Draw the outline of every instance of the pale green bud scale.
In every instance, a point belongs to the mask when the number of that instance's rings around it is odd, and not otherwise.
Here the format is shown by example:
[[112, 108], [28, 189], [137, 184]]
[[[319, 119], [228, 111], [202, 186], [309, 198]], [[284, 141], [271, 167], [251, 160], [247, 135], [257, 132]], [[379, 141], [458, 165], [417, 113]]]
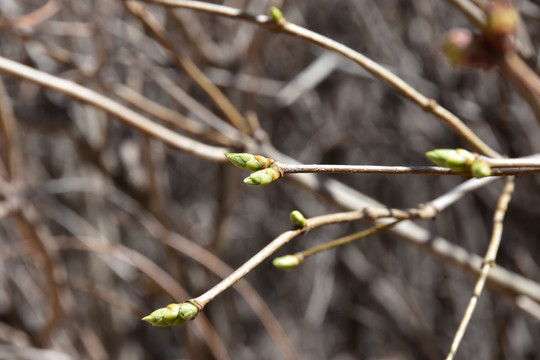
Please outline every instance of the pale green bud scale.
[[153, 312], [149, 315], [141, 319], [148, 322], [153, 326], [156, 327], [162, 327], [175, 326], [180, 324], [184, 322], [185, 320], [179, 316], [180, 304], [169, 304], [167, 307], [158, 309]]
[[280, 168], [276, 166], [277, 167], [271, 167], [261, 170], [257, 171], [253, 173], [248, 177], [244, 179], [244, 183], [250, 186], [256, 186], [265, 185], [281, 177], [282, 173]]
[[487, 162], [485, 160], [479, 159], [475, 159], [471, 164], [471, 171], [472, 175], [476, 178], [481, 178], [489, 176], [491, 176], [491, 169]]
[[179, 308], [178, 313], [181, 318], [185, 320], [190, 321], [194, 320], [197, 316], [199, 312], [199, 310], [197, 306], [191, 302], [190, 301], [186, 301], [181, 304]]

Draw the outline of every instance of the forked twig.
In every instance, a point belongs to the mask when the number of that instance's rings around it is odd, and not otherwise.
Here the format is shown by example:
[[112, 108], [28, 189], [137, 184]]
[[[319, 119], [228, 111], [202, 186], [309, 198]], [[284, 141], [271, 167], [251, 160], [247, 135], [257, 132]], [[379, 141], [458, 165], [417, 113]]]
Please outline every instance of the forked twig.
[[456, 353], [467, 328], [487, 279], [490, 269], [495, 266], [495, 260], [502, 236], [503, 224], [503, 220], [514, 189], [514, 177], [507, 177], [505, 186], [497, 204], [497, 208], [494, 214], [493, 221], [494, 221], [491, 239], [483, 261], [480, 275], [476, 283], [473, 294], [470, 300], [462, 320], [456, 333], [446, 360], [452, 360]]
[[[358, 211], [343, 212], [318, 216], [306, 219], [301, 229], [291, 230], [283, 233], [277, 237], [226, 278], [209, 290], [200, 296], [189, 301], [199, 306], [199, 312], [203, 309], [205, 305], [246, 275], [253, 269], [277, 250], [295, 237], [305, 233], [310, 230], [319, 227], [331, 224], [342, 223], [367, 219], [372, 220], [384, 218], [390, 218], [395, 220], [416, 219], [427, 219], [434, 218], [438, 213], [458, 200], [467, 193], [495, 180], [497, 178], [485, 178], [481, 179], [472, 179], [428, 203], [422, 205], [417, 208], [404, 210], [384, 208], [368, 208]], [[389, 227], [384, 227], [384, 229], [389, 229]]]

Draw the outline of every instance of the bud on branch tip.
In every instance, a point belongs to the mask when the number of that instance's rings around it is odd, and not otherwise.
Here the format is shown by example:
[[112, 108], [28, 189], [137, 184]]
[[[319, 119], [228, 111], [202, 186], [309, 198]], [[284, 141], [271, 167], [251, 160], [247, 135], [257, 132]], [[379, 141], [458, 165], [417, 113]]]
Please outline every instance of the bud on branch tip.
[[491, 175], [491, 169], [489, 165], [485, 160], [478, 158], [478, 155], [470, 152], [464, 149], [438, 149], [427, 152], [426, 155], [432, 162], [439, 166], [450, 168], [454, 172], [459, 173], [470, 172], [474, 177], [479, 178], [489, 176]]
[[265, 185], [275, 180], [276, 180], [282, 176], [282, 169], [277, 166], [271, 166], [273, 167], [266, 168], [262, 170], [257, 171], [253, 173], [248, 177], [244, 179], [244, 183], [250, 186], [256, 186]]
[[180, 304], [169, 304], [167, 307], [158, 309], [154, 311], [149, 315], [141, 319], [144, 321], [146, 321], [155, 327], [165, 327], [178, 325], [186, 321], [179, 316], [178, 311], [180, 307]]
[[147, 322], [156, 327], [166, 327], [179, 325], [186, 321], [191, 321], [195, 319], [199, 312], [199, 308], [189, 300], [180, 304], [175, 303], [171, 304], [164, 308], [157, 309], [147, 316], [142, 318], [142, 320]]

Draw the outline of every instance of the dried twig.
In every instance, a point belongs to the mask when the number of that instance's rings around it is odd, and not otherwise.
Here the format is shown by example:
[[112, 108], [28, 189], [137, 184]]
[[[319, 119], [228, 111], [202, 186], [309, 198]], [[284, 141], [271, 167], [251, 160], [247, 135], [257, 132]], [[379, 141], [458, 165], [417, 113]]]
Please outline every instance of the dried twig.
[[470, 300], [459, 327], [456, 333], [446, 360], [452, 360], [454, 357], [464, 335], [474, 311], [487, 279], [490, 269], [495, 266], [495, 261], [502, 235], [503, 225], [503, 220], [514, 189], [514, 179], [511, 177], [507, 177], [505, 186], [499, 199], [493, 219], [494, 223], [490, 242], [483, 261], [480, 275], [476, 283], [473, 294]]

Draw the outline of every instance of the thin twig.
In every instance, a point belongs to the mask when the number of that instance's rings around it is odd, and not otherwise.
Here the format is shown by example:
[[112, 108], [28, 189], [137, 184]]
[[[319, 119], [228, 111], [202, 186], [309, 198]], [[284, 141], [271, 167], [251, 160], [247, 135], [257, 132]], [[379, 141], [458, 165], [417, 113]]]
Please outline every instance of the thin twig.
[[535, 154], [530, 156], [519, 158], [514, 158], [510, 159], [506, 158], [492, 158], [481, 156], [479, 157], [485, 160], [491, 168], [514, 167], [540, 167], [540, 154]]
[[[106, 187], [84, 178], [77, 178], [69, 179], [65, 178], [57, 180], [51, 180], [42, 185], [45, 192], [52, 194], [71, 192], [88, 192], [94, 195], [101, 196], [122, 209], [131, 216], [135, 217], [138, 223], [147, 231], [149, 235], [171, 248], [198, 262], [219, 277], [224, 278], [234, 271], [223, 260], [195, 242], [165, 228], [154, 215], [135, 201], [114, 187]], [[235, 284], [235, 288], [257, 315], [270, 336], [274, 341], [278, 349], [283, 355], [284, 359], [297, 359], [298, 355], [287, 335], [263, 299], [249, 283], [241, 280]], [[0, 254], [9, 256], [10, 251], [3, 248]], [[17, 254], [20, 249], [15, 249], [10, 252]], [[182, 297], [175, 294], [170, 295], [178, 299]], [[0, 261], [4, 261], [9, 257], [0, 257]]]
[[[306, 165], [302, 164], [296, 165], [275, 162], [274, 166], [279, 167], [283, 174], [292, 173], [362, 173], [367, 174], [420, 175], [448, 175], [471, 176], [467, 173], [457, 173], [448, 168], [433, 166], [385, 166], [363, 165], [322, 165], [318, 164]], [[522, 163], [532, 167], [525, 169], [518, 167], [522, 165], [511, 165], [511, 160], [504, 162], [497, 163], [499, 167], [508, 166], [513, 166], [516, 168], [492, 169], [492, 175], [497, 176], [527, 174], [540, 173], [540, 163], [535, 164], [533, 160], [526, 160]]]
[[22, 240], [26, 242], [31, 250], [35, 251], [38, 256], [40, 266], [45, 279], [46, 291], [50, 310], [46, 317], [46, 321], [42, 328], [35, 334], [34, 343], [41, 346], [47, 343], [63, 317], [60, 300], [60, 291], [57, 271], [55, 269], [59, 261], [55, 261], [54, 255], [49, 247], [51, 240], [46, 238], [51, 236], [45, 228], [38, 225], [36, 220], [37, 212], [33, 206], [28, 205], [14, 213], [11, 217], [16, 230]]
[[387, 83], [405, 97], [418, 105], [425, 111], [431, 113], [439, 118], [452, 130], [479, 152], [492, 157], [500, 157], [500, 155], [482, 140], [455, 115], [440, 105], [436, 101], [425, 96], [415, 89], [402, 79], [377, 63], [358, 52], [334, 40], [284, 20], [276, 23], [265, 15], [254, 15], [235, 8], [198, 1], [176, 0], [145, 0], [146, 2], [175, 7], [181, 7], [252, 22], [268, 28], [273, 31], [281, 32], [307, 41], [337, 52], [346, 57], [356, 62], [376, 77]]
[[296, 230], [291, 230], [281, 234], [231, 274], [216, 285], [198, 297], [190, 300], [202, 309], [209, 302], [236, 283], [239, 280], [245, 276], [253, 269], [282, 246], [295, 237], [305, 232], [304, 228]]
[[380, 223], [373, 226], [365, 230], [352, 234], [337, 239], [305, 250], [294, 254], [294, 256], [298, 257], [301, 262], [307, 257], [323, 251], [326, 251], [358, 240], [386, 230], [394, 226], [404, 220], [398, 220], [388, 223]]
[[[88, 237], [76, 235], [72, 237], [57, 237], [57, 243], [60, 250], [70, 249], [90, 252], [117, 259], [138, 269], [152, 280], [165, 292], [174, 298], [181, 298], [186, 296], [186, 290], [166, 271], [157, 264], [142, 254], [132, 249], [120, 244], [110, 245], [103, 242], [101, 238]], [[217, 358], [230, 359], [227, 349], [221, 339], [208, 319], [203, 317], [201, 323], [195, 325], [202, 336], [212, 354]], [[73, 238], [81, 242], [72, 242]]]
[[116, 84], [113, 88], [114, 93], [123, 100], [152, 115], [171, 125], [175, 126], [191, 135], [204, 138], [211, 142], [224, 146], [233, 146], [234, 142], [230, 140], [220, 132], [212, 131], [206, 126], [197, 121], [185, 116], [178, 112], [160, 104], [150, 99], [142, 94], [127, 86], [120, 84]]
[[494, 221], [491, 239], [483, 261], [480, 275], [475, 286], [474, 291], [453, 341], [449, 353], [445, 360], [452, 360], [454, 357], [464, 335], [474, 311], [487, 279], [490, 269], [495, 266], [495, 260], [502, 236], [503, 220], [514, 189], [514, 181], [513, 177], [507, 177], [505, 186], [499, 199], [493, 220]]
[[[474, 190], [494, 180], [496, 178], [487, 178], [483, 179], [472, 179], [465, 183], [459, 186], [453, 191], [417, 208], [403, 210], [387, 208], [383, 207], [379, 208], [366, 208], [360, 211], [353, 211], [328, 214], [307, 219], [302, 229], [292, 230], [282, 233], [230, 275], [212, 288], [197, 298], [189, 300], [199, 305], [202, 310], [205, 305], [246, 275], [268, 257], [282, 246], [295, 237], [317, 227], [333, 224], [355, 221], [365, 219], [373, 220], [384, 218], [391, 218], [395, 220], [416, 219], [427, 219], [434, 218], [440, 210], [441, 211], [452, 203], [458, 200], [466, 193]], [[399, 222], [393, 221], [392, 226]]]
[[20, 150], [16, 135], [17, 131], [16, 124], [16, 120], [13, 111], [13, 107], [5, 87], [3, 79], [0, 78], [0, 146], [1, 153], [0, 156], [2, 159], [6, 174], [5, 177], [9, 181], [17, 177], [17, 168], [20, 158]]

